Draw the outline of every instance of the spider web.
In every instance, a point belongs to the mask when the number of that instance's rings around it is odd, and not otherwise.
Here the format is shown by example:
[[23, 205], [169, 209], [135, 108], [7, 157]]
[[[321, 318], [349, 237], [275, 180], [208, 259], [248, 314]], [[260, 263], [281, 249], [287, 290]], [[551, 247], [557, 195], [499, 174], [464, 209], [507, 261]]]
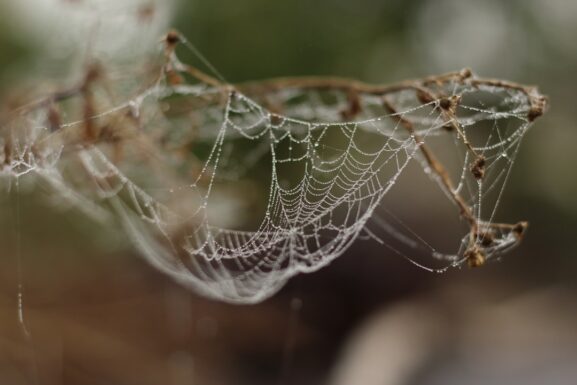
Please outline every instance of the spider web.
[[[232, 302], [255, 303], [275, 294], [294, 274], [318, 270], [339, 256], [357, 239], [375, 239], [423, 268], [406, 253], [425, 247], [431, 258], [444, 261], [441, 267], [429, 269], [438, 272], [467, 263], [476, 267], [518, 245], [526, 224], [494, 224], [496, 210], [520, 143], [535, 118], [543, 112], [545, 100], [533, 89], [502, 81], [479, 79], [467, 70], [391, 86], [372, 86], [340, 79], [283, 79], [232, 86], [181, 62], [176, 55], [170, 39], [163, 55], [139, 67], [90, 66], [81, 84], [19, 108], [2, 126], [0, 161], [5, 182], [31, 174], [40, 183], [47, 184], [60, 203], [72, 204], [105, 223], [115, 217], [148, 262], [204, 296]], [[464, 232], [453, 250], [439, 252], [399, 221], [392, 223], [381, 220], [379, 207], [409, 164], [417, 162], [457, 209], [453, 214], [462, 217]], [[434, 146], [442, 146], [443, 158], [432, 152]], [[386, 233], [408, 252], [385, 239]]]

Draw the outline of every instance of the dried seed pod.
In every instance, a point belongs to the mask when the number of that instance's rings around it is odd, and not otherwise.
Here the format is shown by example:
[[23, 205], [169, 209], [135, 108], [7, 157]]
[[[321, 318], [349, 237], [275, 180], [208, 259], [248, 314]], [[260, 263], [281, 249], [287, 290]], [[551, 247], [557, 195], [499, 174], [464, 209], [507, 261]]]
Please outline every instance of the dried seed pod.
[[516, 238], [520, 240], [523, 236], [528, 226], [528, 222], [519, 222], [512, 227], [512, 231]]
[[172, 47], [179, 43], [181, 40], [181, 38], [178, 32], [174, 30], [168, 32], [165, 38], [165, 42], [167, 43], [167, 46]]
[[449, 97], [442, 97], [439, 101], [439, 105], [443, 110], [448, 111], [455, 114], [455, 110], [457, 106], [460, 101], [461, 97], [457, 95], [453, 95]]
[[464, 68], [459, 72], [459, 76], [460, 80], [462, 80], [470, 78], [472, 76], [473, 76], [472, 70], [469, 68]]
[[530, 122], [532, 122], [536, 119], [544, 114], [547, 104], [547, 98], [542, 96], [540, 96], [531, 100], [531, 107], [528, 113], [527, 118]]
[[485, 173], [486, 160], [484, 156], [481, 155], [477, 157], [477, 158], [472, 164], [470, 168], [471, 171], [474, 177], [478, 180], [482, 179], [484, 177]]
[[442, 109], [447, 110], [448, 110], [451, 108], [452, 104], [450, 99], [448, 98], [441, 98], [439, 101], [439, 105]]
[[270, 121], [272, 125], [276, 126], [280, 125], [283, 121], [283, 119], [277, 114], [270, 114]]
[[478, 267], [483, 266], [486, 260], [486, 257], [482, 251], [477, 247], [473, 247], [466, 251], [465, 254], [468, 266], [473, 268], [474, 267]]

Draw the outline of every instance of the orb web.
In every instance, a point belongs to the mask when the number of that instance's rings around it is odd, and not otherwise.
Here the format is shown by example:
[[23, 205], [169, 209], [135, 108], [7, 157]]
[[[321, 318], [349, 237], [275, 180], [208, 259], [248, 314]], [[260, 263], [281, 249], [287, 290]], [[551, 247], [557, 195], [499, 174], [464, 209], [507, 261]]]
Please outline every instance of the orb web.
[[[428, 268], [410, 258], [411, 249], [425, 249], [432, 259], [443, 261], [440, 267], [429, 269], [438, 272], [467, 263], [476, 267], [518, 245], [526, 226], [524, 222], [510, 224], [494, 223], [495, 213], [522, 139], [536, 118], [543, 113], [547, 102], [535, 89], [504, 81], [479, 78], [467, 70], [386, 86], [371, 85], [338, 78], [289, 78], [230, 85], [216, 72], [214, 77], [179, 60], [175, 50], [178, 43], [195, 50], [181, 35], [170, 33], [160, 55], [134, 67], [121, 66], [122, 73], [105, 63], [89, 65], [78, 84], [12, 111], [2, 127], [0, 159], [4, 181], [29, 175], [51, 187], [55, 199], [73, 205], [105, 223], [116, 218], [142, 255], [154, 266], [204, 296], [232, 302], [249, 303], [261, 301], [278, 291], [295, 274], [318, 270], [344, 253], [355, 240], [377, 240], [422, 267]], [[382, 221], [383, 198], [397, 185], [406, 167], [416, 162], [456, 208], [450, 215], [460, 216], [464, 233], [452, 250], [436, 250], [399, 220]], [[382, 237], [383, 231], [409, 250], [403, 251]], [[443, 152], [433, 151], [439, 141]]]

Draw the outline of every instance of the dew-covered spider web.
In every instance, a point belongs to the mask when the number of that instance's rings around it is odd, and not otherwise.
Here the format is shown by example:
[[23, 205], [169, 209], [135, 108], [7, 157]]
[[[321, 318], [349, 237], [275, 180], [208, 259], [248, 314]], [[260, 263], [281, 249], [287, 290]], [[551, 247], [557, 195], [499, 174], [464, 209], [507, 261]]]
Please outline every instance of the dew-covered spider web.
[[[465, 263], [476, 267], [518, 245], [526, 223], [495, 224], [496, 210], [520, 144], [533, 121], [544, 112], [545, 100], [535, 89], [503, 81], [480, 79], [468, 70], [387, 86], [377, 86], [335, 78], [289, 78], [234, 85], [229, 84], [216, 72], [214, 77], [178, 59], [176, 46], [180, 43], [194, 51], [182, 36], [172, 32], [159, 55], [143, 63], [101, 63], [88, 65], [83, 80], [12, 111], [2, 125], [0, 149], [2, 183], [7, 185], [28, 175], [40, 186], [47, 186], [54, 201], [74, 206], [106, 224], [117, 220], [141, 253], [154, 266], [202, 295], [227, 301], [245, 303], [261, 301], [278, 291], [288, 279], [299, 273], [316, 271], [344, 253], [354, 241], [373, 240], [410, 259], [410, 249], [425, 249], [437, 266], [429, 270], [440, 272]], [[398, 185], [407, 166], [417, 163], [433, 183], [422, 188], [439, 188], [455, 208], [446, 214], [461, 218], [462, 234], [451, 249], [441, 251], [428, 245], [419, 234], [406, 230], [402, 221], [384, 221], [381, 215], [387, 194]], [[391, 244], [382, 234], [388, 234], [407, 250]]]

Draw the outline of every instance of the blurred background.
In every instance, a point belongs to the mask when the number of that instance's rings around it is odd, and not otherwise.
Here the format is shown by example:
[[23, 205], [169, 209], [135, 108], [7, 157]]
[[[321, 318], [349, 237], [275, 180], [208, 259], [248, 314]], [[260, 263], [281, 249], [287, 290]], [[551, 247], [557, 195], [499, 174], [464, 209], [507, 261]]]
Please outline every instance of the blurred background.
[[[339, 75], [379, 84], [469, 67], [480, 75], [536, 85], [550, 98], [550, 110], [527, 134], [506, 189], [499, 215], [510, 220], [528, 220], [531, 226], [521, 246], [500, 260], [479, 269], [456, 269], [440, 275], [426, 272], [376, 244], [357, 241], [347, 253], [317, 273], [298, 276], [272, 298], [258, 305], [236, 306], [206, 300], [183, 288], [145, 263], [116, 230], [103, 228], [73, 210], [57, 210], [46, 201], [44, 191], [26, 191], [0, 185], [0, 384], [364, 384], [573, 384], [577, 375], [577, 268], [575, 234], [577, 227], [577, 173], [575, 88], [577, 79], [577, 2], [558, 0], [501, 1], [447, 0], [362, 0], [274, 1], [262, 0], [123, 1], [54, 0], [4, 0], [0, 6], [0, 95], [50, 82], [56, 86], [72, 77], [87, 53], [100, 59], [122, 55], [137, 55], [152, 49], [167, 28], [175, 27], [192, 42], [230, 82], [299, 75]], [[421, 208], [412, 221], [430, 239], [445, 237], [433, 213]], [[387, 204], [405, 206], [402, 189]], [[19, 281], [21, 285], [23, 323], [19, 322]]]

